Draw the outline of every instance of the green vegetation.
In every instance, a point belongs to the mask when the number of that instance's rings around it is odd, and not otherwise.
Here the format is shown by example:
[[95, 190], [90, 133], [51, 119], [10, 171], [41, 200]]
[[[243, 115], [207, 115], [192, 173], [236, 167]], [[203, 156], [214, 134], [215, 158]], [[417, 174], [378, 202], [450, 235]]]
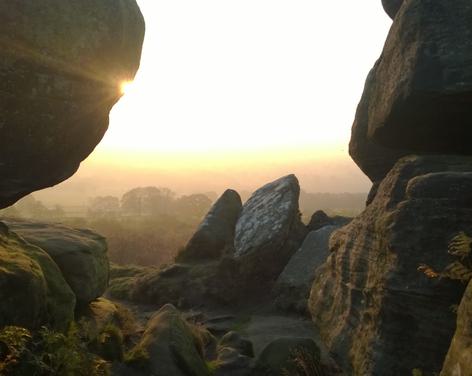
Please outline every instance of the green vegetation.
[[110, 374], [107, 363], [89, 351], [87, 344], [79, 334], [78, 327], [74, 323], [65, 334], [52, 331], [45, 327], [34, 334], [23, 328], [9, 326], [4, 328], [0, 332], [0, 346], [2, 350], [0, 354], [0, 374], [16, 376], [32, 375], [39, 376], [106, 376]]
[[448, 245], [448, 253], [458, 258], [458, 259], [447, 266], [444, 270], [439, 272], [434, 270], [433, 268], [425, 264], [421, 264], [418, 268], [418, 270], [424, 273], [429, 278], [446, 278], [454, 280], [458, 280], [464, 283], [468, 283], [472, 278], [472, 238], [462, 231], [452, 238]]

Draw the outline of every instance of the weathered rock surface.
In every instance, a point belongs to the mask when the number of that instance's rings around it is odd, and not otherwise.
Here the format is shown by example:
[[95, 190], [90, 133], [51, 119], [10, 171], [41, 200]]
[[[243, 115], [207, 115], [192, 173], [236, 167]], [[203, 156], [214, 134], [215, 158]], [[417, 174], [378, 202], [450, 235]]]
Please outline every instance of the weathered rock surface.
[[378, 143], [391, 148], [423, 152], [471, 155], [469, 141], [472, 136], [472, 108], [470, 104], [472, 96], [472, 72], [470, 64], [472, 57], [472, 3], [467, 0], [438, 1], [434, 0], [405, 1], [396, 16], [384, 47], [382, 57], [372, 78], [374, 82], [370, 97], [368, 121], [368, 136]]
[[73, 1], [69, 0], [19, 1], [0, 0], [0, 122], [0, 208], [8, 206], [32, 191], [54, 185], [70, 177], [103, 137], [108, 125], [108, 113], [122, 94], [120, 88], [122, 82], [133, 78], [139, 65], [144, 32], [144, 21], [135, 0], [115, 1], [99, 1], [95, 0]]
[[251, 359], [247, 356], [243, 355], [237, 351], [237, 349], [229, 347], [223, 347], [218, 350], [218, 354], [217, 361], [218, 366], [214, 374], [216, 376], [250, 376], [252, 371], [251, 370]]
[[[257, 359], [254, 370], [253, 376], [277, 375], [281, 375], [285, 374], [294, 375], [304, 371], [308, 374], [321, 374], [319, 361], [320, 357], [320, 350], [316, 344], [311, 338], [287, 337], [275, 340], [267, 345], [263, 350]], [[304, 356], [312, 367], [304, 369], [299, 368], [295, 359], [300, 356]]]
[[455, 329], [455, 316], [450, 307], [460, 301], [464, 288], [463, 284], [443, 279], [429, 279], [416, 270], [420, 264], [430, 265], [436, 270], [442, 270], [455, 259], [447, 253], [448, 243], [456, 233], [472, 228], [472, 158], [448, 156], [412, 156], [401, 159], [382, 182], [374, 199], [364, 212], [347, 225], [333, 234], [330, 243], [331, 254], [325, 264], [317, 271], [310, 295], [310, 311], [325, 343], [348, 374], [375, 375], [406, 375], [416, 368], [426, 372], [439, 372]]
[[225, 253], [233, 253], [234, 235], [236, 223], [242, 210], [241, 198], [237, 192], [233, 190], [226, 190], [220, 198], [214, 204], [184, 249], [178, 256], [177, 261], [182, 262], [194, 261], [219, 258]]
[[470, 283], [463, 297], [457, 313], [457, 328], [442, 369], [441, 376], [472, 376], [472, 283]]
[[35, 223], [26, 221], [19, 221], [8, 220], [4, 222], [13, 230], [28, 242], [39, 247], [48, 253], [60, 269], [65, 279], [75, 294], [79, 304], [86, 304], [99, 297], [104, 293], [108, 285], [109, 271], [109, 266], [107, 254], [107, 246], [105, 238], [89, 230], [83, 229], [74, 229], [58, 224]]
[[46, 252], [41, 249], [26, 242], [8, 229], [4, 224], [0, 222], [0, 327], [7, 325], [15, 325], [30, 328], [36, 328], [42, 325], [48, 324], [55, 328], [64, 330], [74, 317], [75, 299], [74, 295], [58, 267]]
[[190, 327], [182, 317], [179, 311], [173, 306], [169, 304], [161, 308], [149, 321], [145, 331], [141, 340], [132, 351], [136, 353], [142, 353], [143, 350], [147, 355], [146, 375], [162, 375], [185, 376], [189, 375], [200, 376], [209, 376], [209, 372], [201, 353], [201, 349], [197, 348], [198, 340]]
[[241, 266], [241, 271], [245, 276], [241, 278], [252, 278], [252, 286], [257, 288], [258, 282], [264, 284], [268, 281], [275, 280], [283, 269], [290, 258], [300, 245], [307, 232], [306, 228], [301, 221], [298, 203], [300, 188], [297, 178], [293, 175], [288, 175], [266, 185], [256, 191], [245, 204], [236, 225], [235, 242], [235, 251], [234, 256]]
[[324, 263], [329, 255], [329, 249], [328, 242], [331, 234], [341, 226], [325, 226], [315, 231], [313, 231], [308, 234], [299, 250], [294, 254], [285, 268], [278, 278], [274, 288], [275, 301], [276, 305], [279, 309], [301, 313], [307, 313], [307, 303], [314, 277], [316, 269]]
[[390, 18], [394, 19], [404, 1], [405, 0], [382, 0], [382, 4], [385, 11], [388, 14]]
[[357, 109], [354, 122], [351, 131], [351, 137], [349, 145], [349, 153], [351, 157], [358, 166], [369, 178], [374, 183], [380, 182], [387, 174], [396, 162], [401, 158], [412, 153], [406, 150], [398, 150], [382, 146], [372, 140], [368, 136], [368, 128], [371, 117], [371, 105], [374, 101], [374, 97], [378, 92], [380, 83], [377, 79], [377, 73], [379, 65], [381, 64], [382, 58], [380, 58], [372, 69], [367, 77], [365, 84], [364, 91]]

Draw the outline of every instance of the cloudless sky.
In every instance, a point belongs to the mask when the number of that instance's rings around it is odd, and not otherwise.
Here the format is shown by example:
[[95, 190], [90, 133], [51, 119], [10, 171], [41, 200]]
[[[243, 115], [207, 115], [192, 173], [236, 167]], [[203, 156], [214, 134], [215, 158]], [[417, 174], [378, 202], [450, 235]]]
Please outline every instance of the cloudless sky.
[[[251, 169], [263, 170], [277, 165], [281, 167], [274, 174], [290, 172], [293, 166], [303, 166], [301, 182], [313, 175], [320, 176], [321, 163], [328, 167], [333, 160], [341, 163], [354, 182], [343, 190], [368, 190], [369, 182], [348, 158], [347, 149], [351, 126], [367, 73], [381, 52], [391, 21], [383, 11], [380, 0], [138, 0], [146, 22], [146, 34], [140, 70], [134, 82], [127, 87], [125, 95], [112, 110], [110, 128], [103, 141], [81, 169], [79, 176], [86, 175], [93, 166], [114, 165], [172, 171], [185, 175], [186, 170], [224, 171], [229, 169], [246, 173], [235, 178], [241, 186]], [[310, 180], [310, 191], [327, 190], [325, 186], [316, 189]]]

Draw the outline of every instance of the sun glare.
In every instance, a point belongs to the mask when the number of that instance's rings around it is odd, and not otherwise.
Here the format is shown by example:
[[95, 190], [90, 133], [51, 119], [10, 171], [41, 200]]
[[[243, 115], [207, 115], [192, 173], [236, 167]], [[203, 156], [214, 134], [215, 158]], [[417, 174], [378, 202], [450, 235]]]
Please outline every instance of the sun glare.
[[133, 83], [132, 81], [122, 81], [120, 85], [120, 90], [122, 94], [127, 94], [129, 93]]

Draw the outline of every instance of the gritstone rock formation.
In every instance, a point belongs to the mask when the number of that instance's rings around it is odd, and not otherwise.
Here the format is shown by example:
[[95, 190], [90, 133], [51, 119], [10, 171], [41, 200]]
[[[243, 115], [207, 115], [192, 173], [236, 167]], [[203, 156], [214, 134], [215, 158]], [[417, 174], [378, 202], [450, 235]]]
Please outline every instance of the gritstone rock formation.
[[309, 304], [312, 316], [320, 330], [322, 337], [339, 362], [348, 373], [359, 375], [406, 375], [416, 368], [429, 372], [439, 372], [455, 328], [455, 316], [450, 307], [460, 301], [464, 288], [463, 284], [445, 279], [429, 279], [417, 269], [420, 264], [430, 265], [436, 270], [442, 270], [454, 260], [447, 252], [448, 244], [453, 236], [472, 227], [472, 157], [436, 156], [412, 156], [401, 159], [382, 182], [372, 203], [348, 225], [334, 233], [330, 242], [331, 255], [323, 266], [319, 268], [312, 287]]
[[254, 277], [262, 283], [276, 279], [292, 255], [297, 250], [306, 234], [306, 228], [301, 221], [298, 203], [300, 189], [297, 178], [293, 175], [288, 175], [264, 186], [256, 191], [244, 205], [236, 226], [235, 241], [235, 258], [240, 264], [240, 269], [243, 274]]
[[381, 82], [376, 80], [376, 73], [381, 60], [379, 59], [367, 77], [363, 94], [357, 109], [354, 122], [352, 128], [349, 146], [349, 154], [362, 171], [366, 174], [373, 183], [378, 183], [386, 176], [398, 159], [412, 153], [405, 150], [398, 150], [385, 147], [378, 144], [368, 138], [368, 128], [371, 110], [370, 105], [374, 99], [373, 95], [377, 95], [375, 91], [380, 90]]
[[325, 262], [329, 254], [328, 242], [331, 234], [341, 226], [328, 225], [321, 228], [308, 234], [299, 250], [294, 254], [278, 278], [274, 287], [274, 293], [276, 297], [276, 305], [279, 309], [307, 313], [307, 302], [316, 269]]
[[108, 125], [108, 113], [121, 95], [120, 86], [123, 81], [133, 79], [139, 65], [144, 32], [144, 20], [135, 1], [95, 0], [72, 1], [66, 0], [20, 1], [0, 0], [0, 208], [8, 206], [32, 191], [54, 185], [70, 177], [103, 137]]
[[140, 368], [147, 375], [162, 375], [185, 376], [189, 375], [200, 376], [209, 376], [210, 373], [198, 347], [199, 340], [194, 332], [182, 317], [180, 313], [174, 306], [168, 304], [163, 307], [151, 317], [147, 325], [144, 333], [140, 341], [131, 352], [138, 355], [143, 353], [147, 354], [147, 359], [142, 361]]
[[48, 254], [41, 249], [26, 242], [0, 222], [0, 328], [9, 325], [18, 325], [30, 328], [36, 328], [47, 323], [57, 329], [64, 330], [73, 319], [76, 299], [58, 267]]
[[470, 65], [472, 58], [472, 3], [468, 0], [439, 1], [435, 0], [416, 0], [405, 2], [396, 16], [386, 42], [380, 61], [372, 74], [373, 88], [370, 94], [368, 120], [368, 136], [381, 145], [392, 148], [424, 153], [472, 154], [470, 143], [472, 136], [472, 76]]
[[44, 250], [54, 261], [59, 267], [65, 279], [75, 294], [79, 304], [86, 304], [102, 295], [108, 286], [109, 270], [109, 264], [107, 254], [107, 244], [105, 238], [89, 230], [83, 229], [74, 229], [58, 224], [35, 223], [26, 221], [20, 221], [6, 220], [5, 222], [9, 228], [28, 242]]
[[470, 283], [463, 297], [457, 313], [457, 328], [444, 364], [441, 376], [455, 376], [459, 375], [464, 376], [468, 376], [472, 375], [472, 283]]
[[233, 247], [235, 226], [242, 208], [241, 198], [237, 192], [233, 190], [226, 190], [221, 197], [217, 200], [203, 220], [196, 232], [192, 237], [184, 249], [178, 256], [177, 261], [181, 262], [192, 261], [200, 261], [208, 259], [215, 259], [219, 258], [225, 253], [233, 253]]

